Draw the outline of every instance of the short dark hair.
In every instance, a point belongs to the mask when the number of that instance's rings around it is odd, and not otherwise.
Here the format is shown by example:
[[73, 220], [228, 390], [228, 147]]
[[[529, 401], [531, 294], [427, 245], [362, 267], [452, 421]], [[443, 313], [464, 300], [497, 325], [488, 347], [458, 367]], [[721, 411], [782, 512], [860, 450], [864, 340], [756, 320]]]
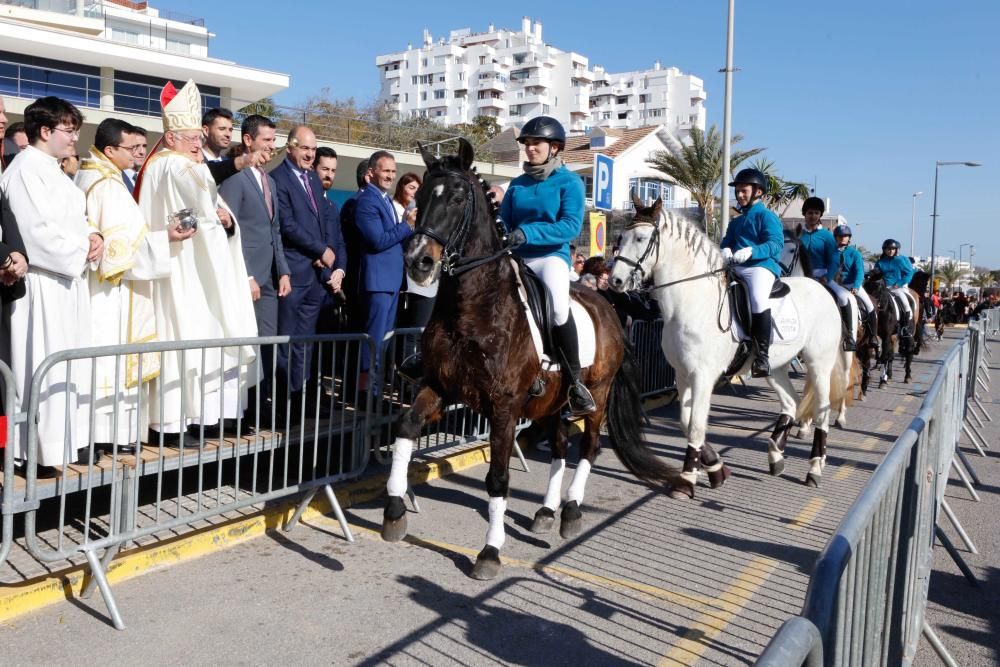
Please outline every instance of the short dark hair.
[[363, 188], [366, 184], [365, 178], [369, 169], [369, 160], [363, 158], [359, 163], [356, 172], [356, 180], [358, 189]]
[[147, 137], [147, 131], [143, 128], [136, 125], [132, 125], [128, 131], [129, 134], [138, 135], [143, 137]]
[[24, 116], [25, 130], [30, 143], [37, 141], [40, 136], [40, 132], [43, 127], [54, 129], [62, 122], [72, 123], [74, 129], [78, 129], [82, 125], [83, 117], [79, 109], [70, 102], [54, 96], [46, 96], [35, 101], [25, 109]]
[[386, 150], [378, 150], [371, 155], [368, 161], [369, 168], [373, 169], [378, 166], [378, 162], [382, 159], [389, 158], [395, 160], [394, 155]]
[[20, 121], [11, 124], [7, 126], [5, 136], [10, 137], [19, 132], [23, 132], [26, 133], [25, 123]]
[[338, 155], [334, 149], [329, 147], [322, 146], [317, 148], [314, 161], [314, 168], [318, 166], [320, 158], [330, 158], [337, 159]]
[[233, 120], [233, 113], [229, 110], [225, 108], [213, 108], [204, 113], [202, 120], [202, 126], [211, 126], [217, 118], [221, 117], [231, 121]]
[[267, 127], [272, 129], [276, 129], [276, 124], [270, 119], [264, 116], [256, 114], [251, 114], [244, 119], [241, 125], [241, 134], [255, 139], [261, 127]]
[[107, 118], [98, 125], [95, 135], [94, 144], [98, 151], [103, 153], [104, 149], [109, 146], [118, 146], [122, 143], [123, 134], [127, 133], [131, 134], [133, 129], [132, 125], [122, 120], [115, 118]]

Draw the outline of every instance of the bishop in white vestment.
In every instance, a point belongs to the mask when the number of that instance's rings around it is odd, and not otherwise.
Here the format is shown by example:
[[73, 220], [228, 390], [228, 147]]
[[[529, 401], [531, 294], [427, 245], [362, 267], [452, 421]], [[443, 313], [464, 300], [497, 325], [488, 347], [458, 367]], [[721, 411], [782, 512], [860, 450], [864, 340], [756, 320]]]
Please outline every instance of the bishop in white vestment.
[[[213, 177], [201, 159], [201, 101], [197, 88], [191, 80], [176, 94], [169, 85], [161, 99], [165, 131], [162, 149], [148, 157], [137, 179], [138, 204], [151, 230], [157, 233], [175, 225], [171, 215], [190, 208], [197, 218], [197, 231], [187, 240], [170, 242], [170, 276], [154, 282], [153, 296], [158, 336], [167, 342], [257, 336], [257, 331], [238, 227], [232, 219], [224, 220], [216, 211], [225, 207], [218, 195]], [[150, 426], [163, 433], [178, 433], [190, 424], [215, 425], [221, 418], [232, 419], [241, 414], [247, 388], [254, 382], [255, 352], [253, 346], [233, 346], [164, 354], [160, 376], [152, 385], [150, 400]]]
[[[122, 168], [128, 166], [132, 156], [125, 145], [128, 124], [117, 119], [106, 119], [98, 128], [95, 143], [74, 179], [76, 184], [85, 194], [88, 220], [104, 236], [104, 251], [96, 271], [90, 272], [91, 345], [100, 346], [151, 342], [157, 339], [152, 294], [152, 280], [169, 276], [170, 264], [168, 230], [150, 231], [137, 204], [122, 179]], [[148, 429], [148, 382], [159, 374], [159, 354], [148, 353], [97, 357], [94, 367], [93, 425], [95, 442], [133, 447], [146, 437]]]
[[[11, 359], [15, 382], [15, 411], [26, 409], [35, 372], [42, 360], [54, 353], [90, 345], [90, 317], [87, 275], [89, 262], [102, 252], [102, 239], [87, 223], [84, 195], [60, 169], [58, 159], [74, 152], [82, 117], [73, 104], [48, 96], [35, 102], [24, 111], [30, 144], [0, 177], [0, 189], [8, 200], [30, 260], [25, 282], [27, 295], [13, 303], [11, 311]], [[38, 409], [38, 464], [45, 466], [60, 466], [75, 461], [87, 451], [86, 413], [79, 408], [78, 398], [88, 374], [81, 372], [87, 362], [73, 361], [68, 379], [65, 362], [48, 369], [41, 382]], [[19, 429], [17, 440], [18, 457], [27, 458], [27, 424]]]

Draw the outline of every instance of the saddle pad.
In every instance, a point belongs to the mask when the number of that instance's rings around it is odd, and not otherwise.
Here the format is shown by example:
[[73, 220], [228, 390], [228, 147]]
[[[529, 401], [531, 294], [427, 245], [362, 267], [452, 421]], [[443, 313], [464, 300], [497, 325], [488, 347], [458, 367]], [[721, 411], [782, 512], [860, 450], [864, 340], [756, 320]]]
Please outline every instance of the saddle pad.
[[[572, 316], [577, 330], [581, 368], [586, 368], [593, 365], [596, 352], [596, 337], [594, 324], [588, 312], [579, 302], [571, 298], [570, 304]], [[560, 371], [560, 364], [544, 352], [542, 337], [538, 325], [531, 312], [527, 299], [527, 295], [520, 276], [519, 268], [516, 262], [512, 261], [515, 273], [519, 294], [528, 324], [532, 339], [543, 370], [555, 372]]]
[[[771, 345], [790, 344], [799, 337], [800, 329], [800, 318], [796, 307], [790, 295], [777, 299], [769, 300], [772, 317], [771, 340]], [[749, 337], [744, 331], [739, 319], [734, 316], [731, 330], [735, 341], [738, 342]]]

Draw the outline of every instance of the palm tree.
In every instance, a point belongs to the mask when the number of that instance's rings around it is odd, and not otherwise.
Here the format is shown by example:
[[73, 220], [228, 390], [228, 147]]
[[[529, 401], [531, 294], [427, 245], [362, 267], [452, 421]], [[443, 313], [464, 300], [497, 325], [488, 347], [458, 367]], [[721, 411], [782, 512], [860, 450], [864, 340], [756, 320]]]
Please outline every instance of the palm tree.
[[763, 198], [765, 205], [772, 210], [783, 216], [792, 202], [807, 198], [810, 194], [810, 189], [805, 183], [788, 181], [779, 176], [775, 173], [774, 162], [762, 157], [750, 165], [764, 174], [768, 182], [768, 192]]
[[[712, 125], [707, 132], [697, 128], [692, 128], [688, 143], [679, 145], [669, 150], [654, 151], [646, 161], [651, 167], [664, 173], [669, 178], [689, 192], [702, 211], [705, 230], [711, 235], [714, 227], [714, 214], [716, 191], [720, 184], [723, 172], [722, 164], [723, 158], [722, 137], [716, 125]], [[763, 151], [763, 148], [754, 148], [744, 151], [731, 151], [730, 170], [734, 172], [738, 165]], [[733, 146], [742, 140], [742, 135], [733, 135], [732, 142]]]
[[965, 276], [967, 270], [960, 268], [953, 260], [936, 267], [936, 274], [946, 285], [950, 289]]
[[992, 286], [995, 282], [993, 273], [988, 271], [983, 271], [973, 276], [970, 280], [971, 285], [980, 289], [981, 290]]

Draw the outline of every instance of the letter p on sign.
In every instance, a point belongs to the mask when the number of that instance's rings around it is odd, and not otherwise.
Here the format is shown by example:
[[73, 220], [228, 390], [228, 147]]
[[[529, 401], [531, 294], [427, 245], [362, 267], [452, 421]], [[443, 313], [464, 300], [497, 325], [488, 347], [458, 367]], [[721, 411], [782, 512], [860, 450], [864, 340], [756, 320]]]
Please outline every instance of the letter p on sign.
[[612, 204], [613, 162], [612, 158], [601, 154], [595, 154], [594, 158], [593, 175], [593, 191], [592, 196], [595, 209], [611, 211], [613, 207]]

